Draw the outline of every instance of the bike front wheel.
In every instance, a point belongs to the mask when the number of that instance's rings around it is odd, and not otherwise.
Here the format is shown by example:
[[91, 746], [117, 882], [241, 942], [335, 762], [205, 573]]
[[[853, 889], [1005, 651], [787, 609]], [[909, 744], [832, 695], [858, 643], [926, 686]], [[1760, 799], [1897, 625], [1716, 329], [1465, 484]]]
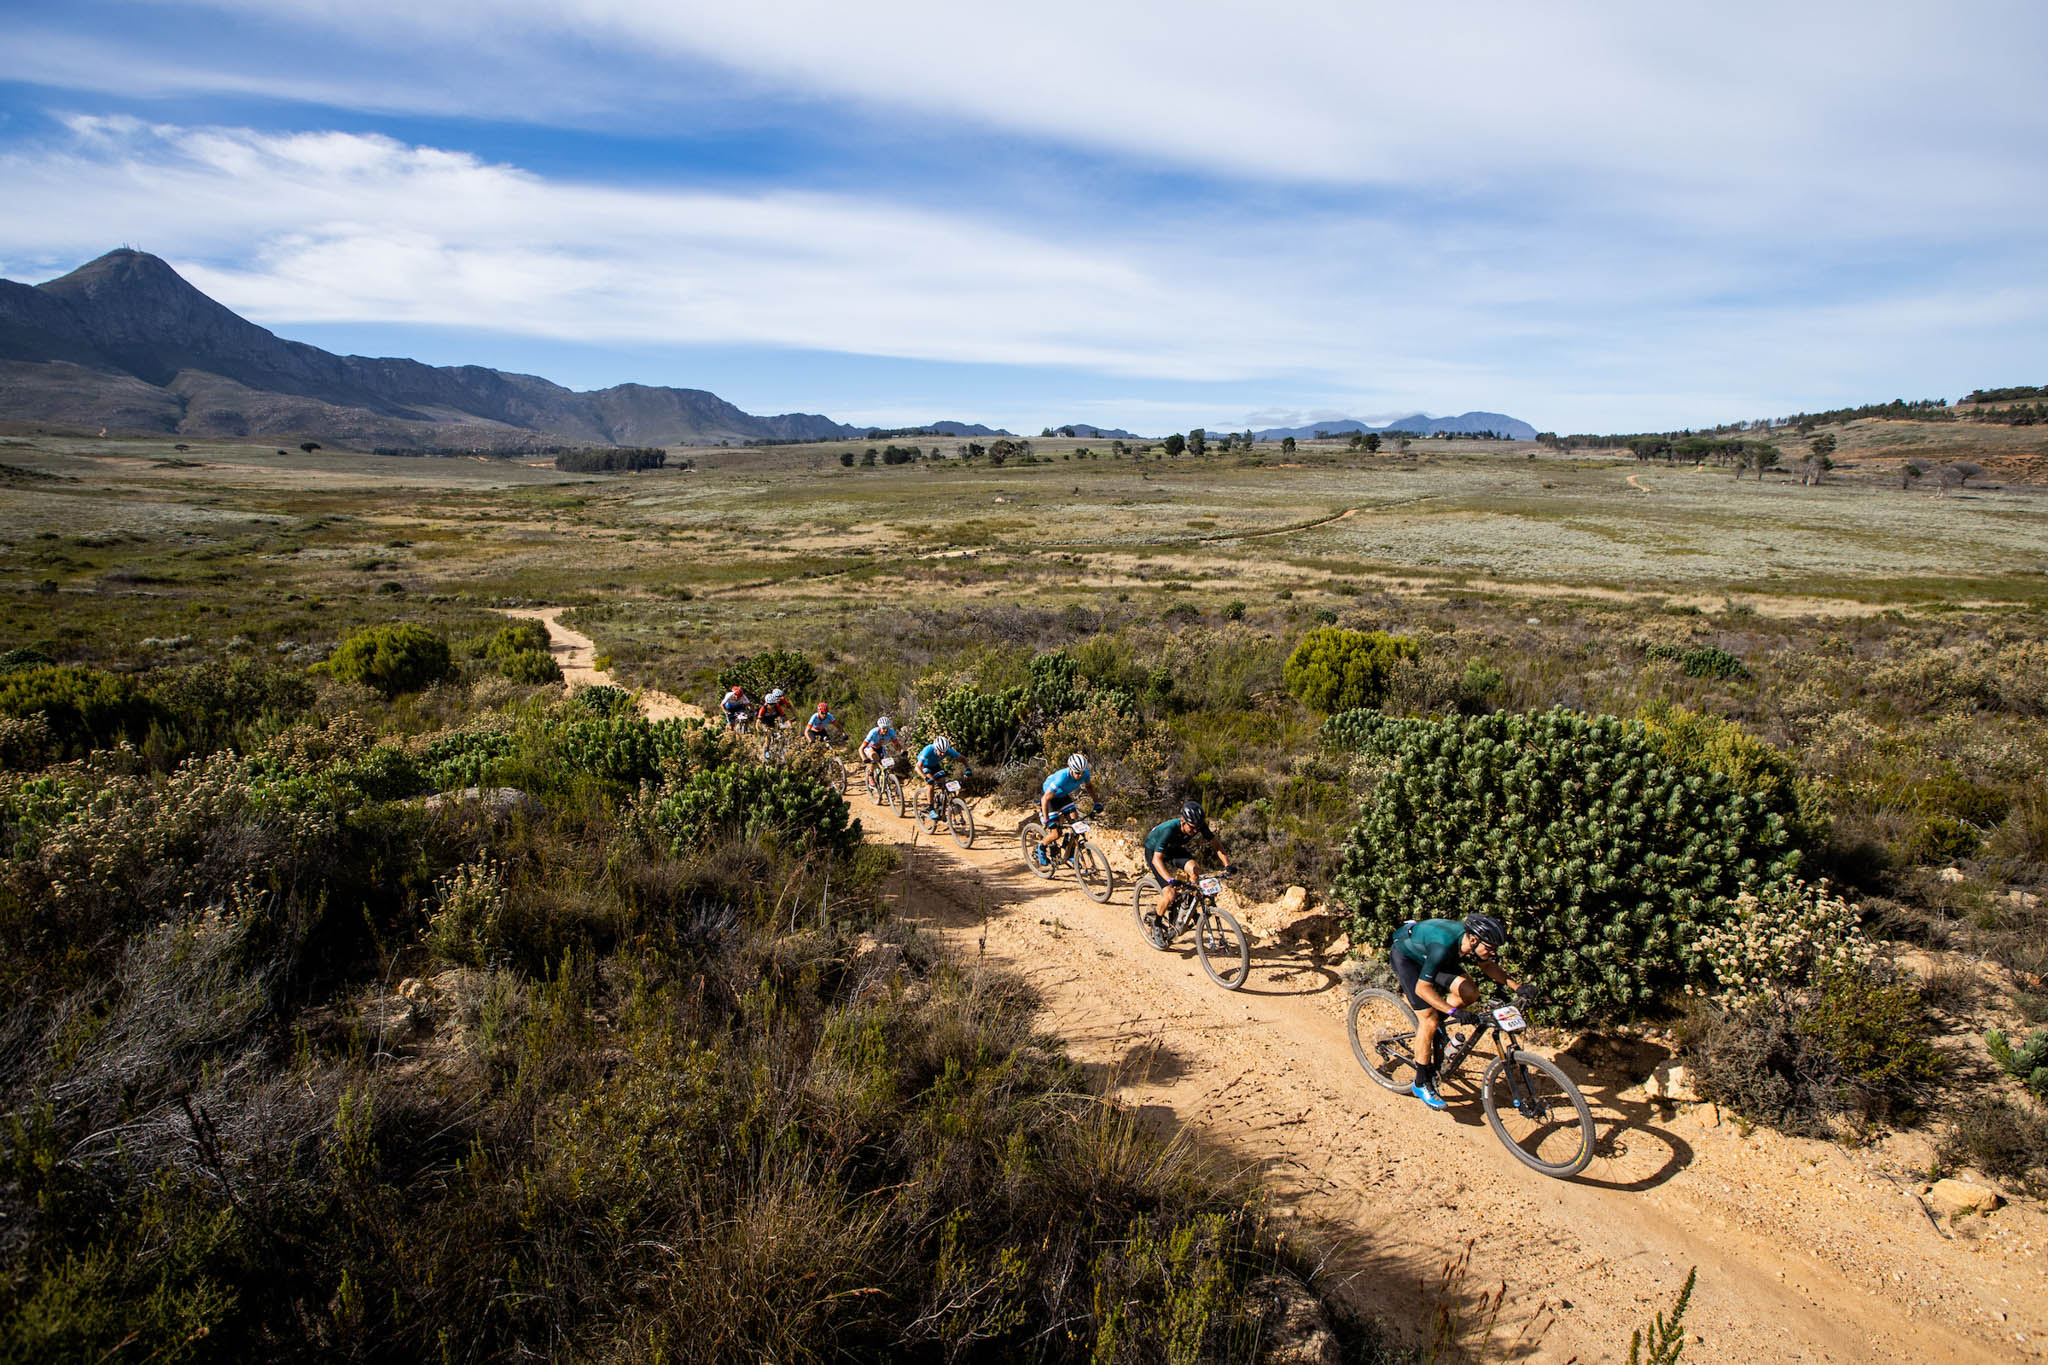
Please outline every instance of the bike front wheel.
[[1196, 936], [1197, 955], [1206, 972], [1219, 986], [1232, 991], [1240, 989], [1248, 978], [1250, 962], [1249, 941], [1236, 920], [1227, 911], [1211, 906], [1204, 910], [1198, 925]]
[[1107, 903], [1114, 893], [1114, 872], [1104, 854], [1090, 843], [1083, 841], [1077, 846], [1071, 861], [1082, 889], [1096, 903]]
[[1531, 1053], [1515, 1051], [1494, 1060], [1484, 1075], [1480, 1088], [1485, 1117], [1499, 1139], [1517, 1159], [1530, 1168], [1555, 1178], [1568, 1178], [1581, 1172], [1593, 1157], [1595, 1136], [1590, 1108], [1574, 1083], [1553, 1061]]
[[1347, 1017], [1347, 1031], [1356, 1060], [1375, 1081], [1389, 1090], [1406, 1093], [1412, 1084], [1412, 1041], [1419, 1024], [1418, 1016], [1405, 1000], [1384, 989], [1367, 989], [1353, 998]]
[[963, 848], [971, 847], [975, 834], [975, 828], [972, 812], [964, 801], [955, 796], [947, 805], [945, 812], [946, 825], [954, 841]]
[[1028, 867], [1042, 879], [1051, 879], [1055, 870], [1049, 855], [1041, 859], [1040, 854], [1043, 826], [1037, 819], [1029, 819], [1021, 826], [1019, 832], [1020, 851]]
[[907, 813], [901, 780], [892, 773], [884, 773], [880, 783], [881, 802], [883, 806], [897, 814], [899, 819]]
[[1161, 888], [1155, 877], [1147, 875], [1135, 884], [1133, 892], [1133, 910], [1134, 920], [1142, 938], [1152, 948], [1163, 951], [1171, 944], [1172, 936], [1156, 913], [1157, 899]]
[[823, 773], [826, 781], [834, 791], [844, 793], [847, 789], [849, 777], [845, 763], [837, 757], [828, 755], [823, 765]]

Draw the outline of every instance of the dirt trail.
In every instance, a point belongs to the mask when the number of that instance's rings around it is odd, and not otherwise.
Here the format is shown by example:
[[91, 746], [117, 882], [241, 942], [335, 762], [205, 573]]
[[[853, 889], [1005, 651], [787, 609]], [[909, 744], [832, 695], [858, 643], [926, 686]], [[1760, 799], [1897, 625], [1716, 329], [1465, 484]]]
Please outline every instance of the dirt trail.
[[[559, 618], [567, 608], [509, 608], [500, 610], [509, 617], [540, 621], [550, 634], [550, 653], [562, 670], [566, 684], [572, 689], [595, 685], [617, 685], [610, 674], [595, 668], [596, 648], [591, 638], [560, 623]], [[659, 690], [647, 689], [639, 694], [641, 709], [651, 719], [704, 718], [701, 708]]]
[[[900, 913], [935, 930], [962, 961], [985, 960], [1024, 977], [1039, 993], [1047, 1025], [1121, 1097], [1163, 1123], [1182, 1123], [1262, 1173], [1285, 1209], [1356, 1236], [1340, 1259], [1363, 1301], [1395, 1321], [1421, 1322], [1429, 1307], [1416, 1286], [1468, 1239], [1476, 1241], [1469, 1289], [1509, 1288], [1502, 1335], [1545, 1312], [1555, 1319], [1534, 1358], [1591, 1362], [1622, 1357], [1632, 1330], [1669, 1305], [1690, 1266], [1700, 1270], [1688, 1324], [1687, 1360], [1982, 1362], [2040, 1358], [2048, 1341], [2048, 1297], [2041, 1294], [2048, 1219], [2032, 1204], [1949, 1228], [1937, 1227], [1902, 1170], [1911, 1153], [1865, 1153], [1738, 1128], [1697, 1105], [1672, 1114], [1620, 1097], [1633, 1076], [1579, 1073], [1600, 1129], [1600, 1156], [1579, 1180], [1559, 1183], [1521, 1168], [1491, 1135], [1469, 1082], [1447, 1086], [1450, 1111], [1436, 1115], [1371, 1083], [1348, 1051], [1336, 965], [1313, 963], [1299, 947], [1256, 942], [1250, 983], [1235, 995], [1213, 986], [1187, 949], [1149, 950], [1132, 926], [1128, 845], [1114, 835], [1105, 842], [1120, 873], [1117, 897], [1098, 906], [1066, 879], [1043, 882], [1024, 869], [1014, 832], [1021, 812], [981, 808], [974, 848], [917, 840], [912, 826], [853, 797], [869, 834], [907, 849]], [[543, 612], [530, 612], [576, 652], [590, 645]]]

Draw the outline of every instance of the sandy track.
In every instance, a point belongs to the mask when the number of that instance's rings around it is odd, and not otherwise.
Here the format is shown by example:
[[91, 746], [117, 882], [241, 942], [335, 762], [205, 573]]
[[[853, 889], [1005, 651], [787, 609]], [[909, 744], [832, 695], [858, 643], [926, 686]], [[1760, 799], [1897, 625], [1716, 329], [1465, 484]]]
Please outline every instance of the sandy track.
[[[1397, 1322], [1421, 1322], [1429, 1308], [1416, 1286], [1469, 1239], [1475, 1242], [1471, 1291], [1507, 1284], [1506, 1328], [1551, 1317], [1535, 1358], [1595, 1361], [1624, 1357], [1630, 1332], [1669, 1305], [1690, 1266], [1698, 1266], [1688, 1361], [1989, 1361], [2039, 1358], [2048, 1339], [2047, 1217], [2018, 1205], [1948, 1231], [1931, 1220], [1894, 1153], [1860, 1153], [1721, 1123], [1705, 1108], [1667, 1114], [1619, 1098], [1630, 1077], [1583, 1074], [1601, 1136], [1600, 1155], [1580, 1179], [1559, 1183], [1521, 1168], [1491, 1135], [1469, 1083], [1446, 1090], [1453, 1107], [1440, 1116], [1372, 1084], [1349, 1053], [1336, 974], [1296, 949], [1257, 944], [1249, 985], [1235, 995], [1214, 987], [1186, 949], [1151, 951], [1132, 926], [1127, 856], [1109, 840], [1120, 873], [1117, 897], [1097, 906], [1064, 878], [1045, 883], [1026, 871], [1016, 847], [1017, 812], [977, 811], [983, 827], [972, 850], [918, 839], [911, 823], [853, 798], [870, 836], [903, 845], [907, 857], [898, 913], [929, 926], [963, 962], [985, 961], [1021, 976], [1038, 992], [1045, 1023], [1118, 1095], [1161, 1123], [1179, 1123], [1263, 1174], [1282, 1206], [1345, 1239], [1338, 1263], [1363, 1303]], [[590, 641], [558, 625], [553, 611], [526, 611], [558, 637], [572, 681], [608, 681], [590, 667]], [[643, 692], [652, 714], [702, 714], [675, 699]]]
[[[499, 609], [508, 617], [540, 621], [549, 632], [551, 654], [562, 670], [566, 685], [571, 689], [595, 685], [617, 685], [611, 675], [595, 668], [596, 649], [592, 638], [561, 624], [559, 619], [566, 607]], [[640, 708], [651, 719], [691, 718], [702, 719], [705, 715], [701, 708], [659, 690], [647, 689], [639, 693]]]

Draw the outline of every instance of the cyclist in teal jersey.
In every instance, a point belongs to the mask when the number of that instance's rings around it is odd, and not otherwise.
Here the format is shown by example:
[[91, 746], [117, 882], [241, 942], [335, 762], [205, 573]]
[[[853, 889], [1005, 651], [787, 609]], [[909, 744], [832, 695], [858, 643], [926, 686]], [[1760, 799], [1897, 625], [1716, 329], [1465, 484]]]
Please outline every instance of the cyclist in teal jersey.
[[1464, 959], [1468, 954], [1481, 972], [1512, 992], [1519, 989], [1498, 963], [1498, 953], [1506, 938], [1505, 925], [1492, 915], [1474, 914], [1461, 921], [1441, 919], [1406, 923], [1394, 933], [1388, 954], [1403, 995], [1418, 1015], [1412, 1054], [1417, 1075], [1411, 1091], [1433, 1110], [1447, 1108], [1436, 1089], [1434, 1042], [1442, 1022], [1479, 1001], [1478, 989], [1464, 972]]

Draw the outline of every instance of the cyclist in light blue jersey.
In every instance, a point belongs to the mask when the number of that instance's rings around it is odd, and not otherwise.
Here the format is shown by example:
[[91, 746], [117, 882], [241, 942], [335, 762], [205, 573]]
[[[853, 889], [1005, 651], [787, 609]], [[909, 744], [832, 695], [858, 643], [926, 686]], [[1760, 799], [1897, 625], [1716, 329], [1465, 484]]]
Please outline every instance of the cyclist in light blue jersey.
[[1070, 755], [1065, 765], [1047, 777], [1042, 785], [1040, 804], [1042, 827], [1040, 843], [1033, 857], [1041, 867], [1046, 864], [1059, 838], [1059, 824], [1078, 815], [1075, 794], [1085, 790], [1099, 813], [1104, 804], [1092, 781], [1092, 771], [1085, 755], [1077, 752]]
[[814, 712], [807, 720], [804, 733], [806, 738], [812, 742], [827, 744], [831, 743], [839, 726], [836, 716], [831, 713], [826, 702], [820, 700], [816, 705]]
[[946, 762], [948, 758], [959, 760], [963, 766], [963, 776], [971, 776], [972, 771], [962, 754], [953, 748], [949, 739], [943, 734], [938, 736], [920, 752], [917, 758], [918, 771], [926, 781], [926, 812], [935, 819], [938, 814], [938, 794], [948, 774]]

